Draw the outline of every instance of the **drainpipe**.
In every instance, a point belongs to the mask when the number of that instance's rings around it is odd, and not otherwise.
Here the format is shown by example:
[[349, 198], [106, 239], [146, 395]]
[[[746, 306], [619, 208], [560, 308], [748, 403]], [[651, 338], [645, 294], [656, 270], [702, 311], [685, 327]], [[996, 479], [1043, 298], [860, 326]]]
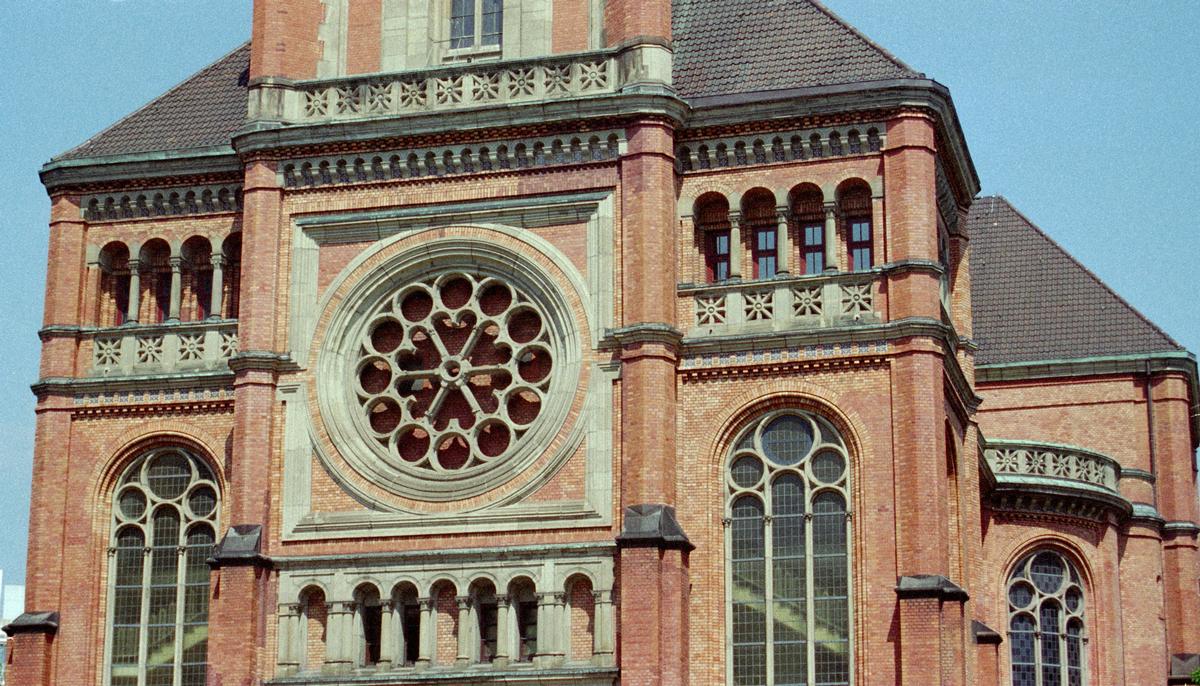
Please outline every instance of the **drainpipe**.
[[1152, 375], [1151, 360], [1147, 359], [1145, 365], [1146, 384], [1145, 389], [1147, 408], [1148, 434], [1149, 444], [1149, 470], [1155, 478], [1155, 482], [1152, 486], [1152, 502], [1157, 512], [1158, 506], [1156, 459], [1156, 438], [1154, 409], [1152, 393]]

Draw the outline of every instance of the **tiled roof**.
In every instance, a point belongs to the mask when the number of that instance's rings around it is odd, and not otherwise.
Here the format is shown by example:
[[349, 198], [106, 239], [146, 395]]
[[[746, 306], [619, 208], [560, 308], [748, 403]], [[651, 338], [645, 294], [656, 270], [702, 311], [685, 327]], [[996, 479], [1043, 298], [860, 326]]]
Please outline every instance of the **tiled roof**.
[[57, 157], [57, 160], [202, 148], [230, 144], [230, 134], [242, 126], [246, 118], [247, 98], [246, 82], [250, 56], [250, 44], [246, 43], [143, 107], [77, 147]]
[[[679, 94], [685, 99], [921, 76], [830, 12], [816, 0], [675, 0], [673, 28], [675, 55], [674, 82]], [[66, 159], [199, 148], [229, 144], [229, 136], [243, 124], [247, 105], [246, 80], [250, 49], [249, 42], [121, 121], [56, 159]]]
[[684, 99], [915, 77], [920, 75], [814, 0], [673, 0], [673, 33], [675, 57], [674, 86]]
[[1181, 346], [1127, 303], [1002, 197], [984, 197], [973, 203], [967, 224], [971, 243], [971, 276], [975, 342], [979, 343], [978, 365], [1086, 358], [1184, 350]]

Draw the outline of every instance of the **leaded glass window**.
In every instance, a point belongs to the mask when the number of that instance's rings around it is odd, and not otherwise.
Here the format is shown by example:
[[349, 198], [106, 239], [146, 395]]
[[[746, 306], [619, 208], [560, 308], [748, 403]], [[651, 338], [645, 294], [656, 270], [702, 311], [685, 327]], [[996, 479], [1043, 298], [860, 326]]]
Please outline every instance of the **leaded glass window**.
[[218, 492], [214, 475], [204, 463], [181, 449], [173, 448], [154, 451], [138, 459], [127, 470], [114, 493], [112, 545], [110, 551], [109, 627], [106, 674], [108, 686], [204, 686], [206, 678], [209, 586], [209, 570], [206, 561], [212, 554], [218, 522]]
[[838, 431], [824, 418], [798, 411], [779, 411], [757, 420], [735, 443], [726, 471], [728, 578], [728, 670], [730, 683], [736, 686], [849, 686], [852, 666], [848, 509], [849, 457]]
[[1008, 581], [1010, 663], [1013, 686], [1080, 686], [1084, 683], [1086, 638], [1084, 610], [1084, 594], [1079, 574], [1073, 565], [1057, 552], [1045, 550], [1027, 556], [1017, 564]]

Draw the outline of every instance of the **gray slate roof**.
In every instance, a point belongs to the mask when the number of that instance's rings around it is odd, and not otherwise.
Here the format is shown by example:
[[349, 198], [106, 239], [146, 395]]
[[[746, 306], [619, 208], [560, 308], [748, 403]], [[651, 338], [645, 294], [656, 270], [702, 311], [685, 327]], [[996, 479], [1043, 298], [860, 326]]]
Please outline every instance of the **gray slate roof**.
[[971, 243], [971, 277], [975, 341], [981, 346], [976, 361], [981, 365], [1123, 355], [1184, 350], [1181, 346], [1144, 317], [1002, 197], [978, 198], [971, 209], [967, 225]]
[[923, 77], [814, 0], [673, 0], [674, 86], [684, 99], [906, 78]]
[[212, 147], [230, 144], [230, 134], [244, 124], [247, 107], [247, 77], [251, 45], [247, 42], [216, 62], [203, 69], [166, 93], [75, 148], [55, 158], [56, 160]]

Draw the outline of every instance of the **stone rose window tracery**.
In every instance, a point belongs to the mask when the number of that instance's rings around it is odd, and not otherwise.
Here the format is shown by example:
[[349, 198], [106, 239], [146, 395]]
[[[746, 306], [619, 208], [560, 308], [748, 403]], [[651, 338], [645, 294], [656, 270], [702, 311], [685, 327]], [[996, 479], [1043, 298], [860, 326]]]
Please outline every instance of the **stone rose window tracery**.
[[463, 270], [444, 273], [404, 286], [377, 308], [363, 333], [354, 381], [361, 416], [372, 438], [379, 443], [393, 463], [404, 468], [430, 472], [466, 471], [505, 457], [542, 413], [555, 363], [554, 345], [542, 309], [518, 288], [497, 277]]

